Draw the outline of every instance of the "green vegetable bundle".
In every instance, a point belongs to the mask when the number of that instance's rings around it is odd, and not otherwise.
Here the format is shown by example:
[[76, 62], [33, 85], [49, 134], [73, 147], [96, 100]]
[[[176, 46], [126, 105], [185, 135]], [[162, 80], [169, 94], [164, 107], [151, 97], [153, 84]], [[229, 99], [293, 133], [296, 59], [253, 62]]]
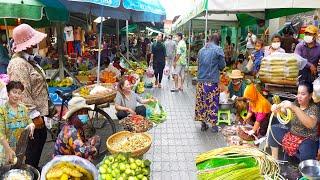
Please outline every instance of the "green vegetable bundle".
[[259, 179], [270, 178], [279, 180], [284, 178], [279, 175], [280, 171], [279, 166], [275, 159], [266, 153], [256, 148], [251, 147], [239, 146], [230, 146], [212, 150], [198, 155], [196, 158], [197, 169], [199, 170], [198, 175], [198, 179], [203, 180], [209, 180], [213, 179], [217, 180], [228, 179], [237, 180], [244, 179], [244, 175], [246, 179]]

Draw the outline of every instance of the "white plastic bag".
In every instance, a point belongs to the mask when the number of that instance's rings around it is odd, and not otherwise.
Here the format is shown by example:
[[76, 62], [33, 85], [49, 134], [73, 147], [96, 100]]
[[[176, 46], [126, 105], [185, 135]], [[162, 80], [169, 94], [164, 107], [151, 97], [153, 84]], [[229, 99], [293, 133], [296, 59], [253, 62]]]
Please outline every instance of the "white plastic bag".
[[168, 76], [169, 74], [170, 76], [170, 68], [167, 64], [164, 69], [164, 75]]
[[318, 78], [314, 80], [313, 85], [313, 90], [316, 97], [320, 97], [320, 77], [318, 77]]
[[247, 72], [251, 72], [253, 68], [253, 63], [252, 59], [250, 59], [247, 64], [246, 67]]
[[78, 156], [72, 155], [65, 155], [63, 156], [56, 156], [42, 168], [41, 175], [41, 180], [46, 180], [46, 175], [50, 168], [54, 165], [62, 161], [65, 161], [73, 163], [78, 165], [88, 170], [88, 171], [93, 174], [94, 180], [98, 180], [98, 176], [99, 174], [97, 168], [90, 162], [89, 161]]
[[228, 102], [228, 98], [229, 98], [227, 93], [225, 92], [221, 92], [219, 96], [219, 102], [222, 103], [227, 103]]
[[297, 54], [292, 54], [296, 57], [299, 69], [300, 70], [301, 70], [305, 67], [308, 62], [308, 60], [304, 58]]
[[150, 64], [146, 72], [147, 77], [152, 78], [154, 75], [154, 70], [152, 66]]

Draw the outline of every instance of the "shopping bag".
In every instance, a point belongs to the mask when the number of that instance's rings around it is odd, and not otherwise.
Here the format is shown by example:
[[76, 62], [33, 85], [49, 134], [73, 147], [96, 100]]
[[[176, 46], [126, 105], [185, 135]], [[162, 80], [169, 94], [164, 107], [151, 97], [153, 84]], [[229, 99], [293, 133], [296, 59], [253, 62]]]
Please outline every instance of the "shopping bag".
[[167, 64], [164, 69], [164, 75], [168, 76], [169, 74], [170, 76], [170, 68]]
[[149, 66], [146, 72], [147, 77], [152, 78], [154, 75], [154, 70], [152, 66], [153, 65], [149, 65]]
[[253, 63], [252, 59], [250, 59], [247, 64], [246, 66], [246, 70], [247, 72], [251, 72], [253, 68]]

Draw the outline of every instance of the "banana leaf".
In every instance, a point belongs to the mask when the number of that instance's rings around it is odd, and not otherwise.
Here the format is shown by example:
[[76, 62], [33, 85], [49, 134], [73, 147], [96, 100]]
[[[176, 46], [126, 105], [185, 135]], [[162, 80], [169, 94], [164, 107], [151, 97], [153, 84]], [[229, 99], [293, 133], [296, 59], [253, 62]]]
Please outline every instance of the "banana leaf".
[[217, 157], [207, 160], [196, 165], [198, 170], [202, 170], [216, 168], [222, 166], [224, 166], [230, 164], [237, 164], [242, 163], [246, 164], [247, 168], [259, 166], [256, 160], [252, 157], [248, 156], [230, 156], [228, 157]]

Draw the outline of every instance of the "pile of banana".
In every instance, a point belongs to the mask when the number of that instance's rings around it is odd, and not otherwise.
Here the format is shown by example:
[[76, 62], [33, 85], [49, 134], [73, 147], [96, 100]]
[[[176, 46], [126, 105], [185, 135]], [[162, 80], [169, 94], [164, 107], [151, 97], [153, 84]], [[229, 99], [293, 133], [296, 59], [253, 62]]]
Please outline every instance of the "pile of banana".
[[[278, 121], [282, 124], [288, 124], [293, 118], [293, 114], [291, 110], [292, 109], [287, 108], [285, 109], [286, 113], [281, 110], [276, 113]], [[272, 99], [274, 104], [276, 104], [280, 106], [281, 102], [280, 97], [278, 95], [274, 95]]]
[[79, 92], [80, 94], [80, 96], [84, 97], [89, 95], [90, 93], [90, 89], [87, 87], [82, 87]]
[[63, 162], [63, 161], [56, 164], [52, 167], [50, 169], [47, 173], [46, 176], [46, 180], [88, 180], [92, 180], [94, 179], [92, 174], [89, 171], [82, 167], [78, 165], [68, 162]]

